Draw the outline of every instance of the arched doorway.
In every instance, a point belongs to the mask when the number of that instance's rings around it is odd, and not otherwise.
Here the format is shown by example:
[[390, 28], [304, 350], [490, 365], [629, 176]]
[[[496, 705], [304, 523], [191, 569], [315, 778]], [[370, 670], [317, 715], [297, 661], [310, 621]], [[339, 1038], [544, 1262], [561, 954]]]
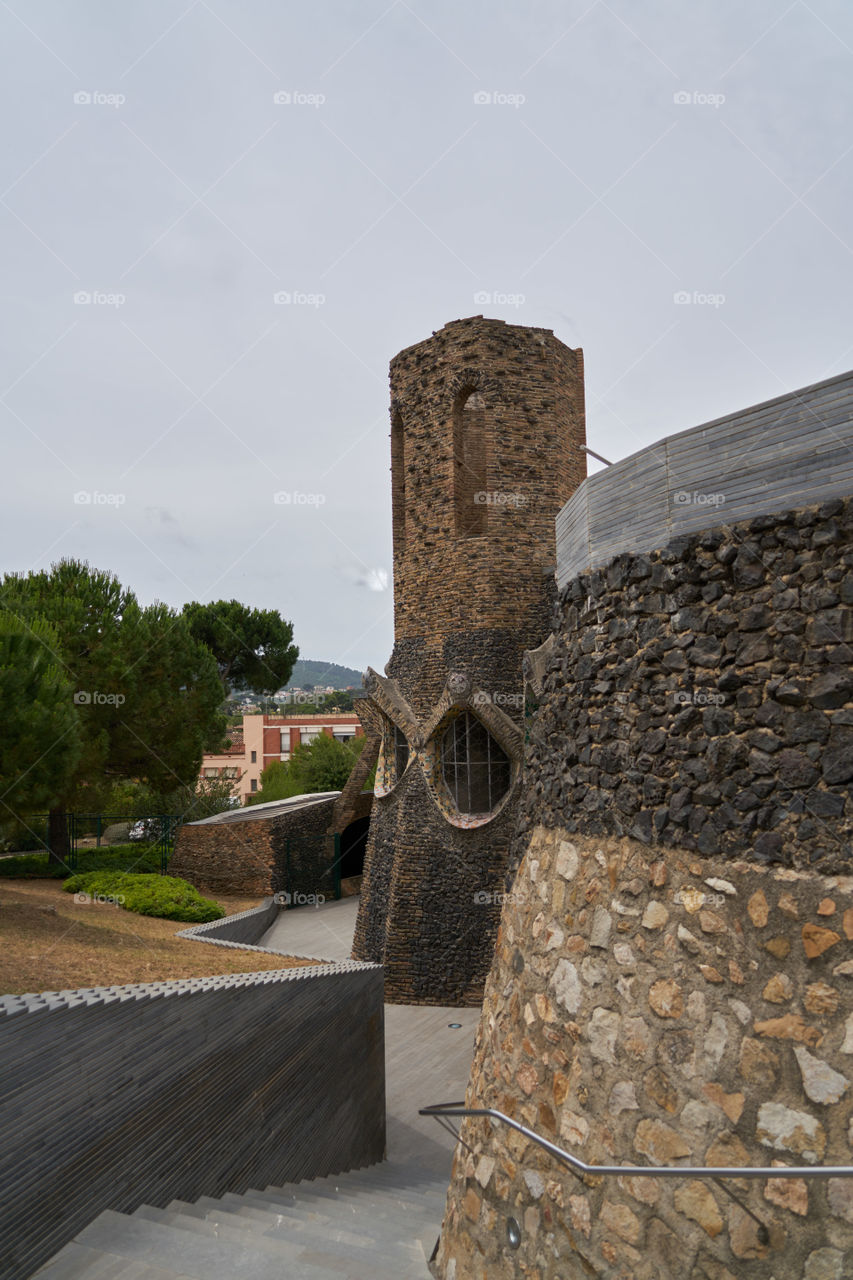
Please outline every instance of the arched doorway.
[[340, 838], [340, 869], [341, 879], [345, 879], [355, 876], [360, 876], [363, 871], [365, 852], [370, 823], [370, 818], [368, 814], [351, 822], [342, 832]]

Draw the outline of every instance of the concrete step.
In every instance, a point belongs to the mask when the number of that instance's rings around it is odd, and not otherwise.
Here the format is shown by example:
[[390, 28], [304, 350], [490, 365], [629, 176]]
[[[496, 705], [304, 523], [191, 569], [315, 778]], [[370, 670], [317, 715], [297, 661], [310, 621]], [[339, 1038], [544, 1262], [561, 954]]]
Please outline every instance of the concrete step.
[[106, 1210], [38, 1273], [38, 1280], [429, 1280], [427, 1261], [440, 1228], [447, 1184], [424, 1176], [416, 1167], [385, 1165], [282, 1187], [200, 1198], [192, 1204], [174, 1199], [166, 1208], [142, 1206], [129, 1216]]
[[440, 1202], [443, 1208], [444, 1201], [436, 1196], [429, 1197], [419, 1193], [402, 1191], [392, 1187], [378, 1189], [354, 1184], [332, 1183], [322, 1186], [307, 1183], [283, 1187], [269, 1186], [262, 1191], [252, 1193], [271, 1196], [285, 1204], [297, 1204], [310, 1203], [322, 1213], [324, 1204], [338, 1205], [343, 1199], [354, 1205], [376, 1201], [396, 1204], [402, 1210], [408, 1208], [415, 1212], [425, 1209], [432, 1211]]
[[392, 1239], [384, 1242], [375, 1235], [357, 1234], [329, 1224], [320, 1224], [315, 1228], [304, 1222], [285, 1222], [278, 1225], [258, 1222], [232, 1214], [222, 1215], [212, 1208], [204, 1219], [144, 1205], [131, 1216], [217, 1240], [241, 1241], [249, 1244], [259, 1252], [279, 1256], [283, 1250], [288, 1253], [286, 1276], [312, 1257], [339, 1274], [341, 1280], [348, 1275], [353, 1262], [368, 1263], [374, 1280], [399, 1280], [399, 1270], [396, 1263], [388, 1270], [382, 1262], [382, 1251], [376, 1247], [386, 1244], [397, 1249], [405, 1261], [413, 1264], [421, 1260], [414, 1244], [400, 1244], [397, 1231]]
[[356, 1170], [351, 1170], [286, 1185], [305, 1187], [312, 1187], [329, 1183], [344, 1183], [348, 1185], [391, 1185], [403, 1189], [421, 1190], [446, 1188], [450, 1180], [450, 1169], [444, 1177], [437, 1178], [416, 1165], [403, 1162], [390, 1162], [386, 1161]]
[[[390, 1214], [379, 1207], [371, 1206], [360, 1216], [353, 1215], [343, 1203], [339, 1217], [321, 1223], [311, 1222], [289, 1214], [283, 1215], [280, 1225], [266, 1227], [266, 1234], [289, 1233], [290, 1239], [329, 1241], [330, 1245], [337, 1233], [342, 1232], [349, 1239], [362, 1241], [361, 1249], [374, 1250], [378, 1259], [397, 1250], [404, 1257], [408, 1244], [416, 1242], [423, 1235], [438, 1234], [438, 1226], [431, 1222], [426, 1229], [418, 1221], [402, 1218], [399, 1213]], [[270, 1210], [270, 1202], [254, 1199], [247, 1201], [246, 1208]], [[355, 1244], [346, 1246], [354, 1251]]]
[[210, 1208], [202, 1218], [144, 1205], [131, 1215], [210, 1237], [227, 1239], [260, 1237], [262, 1241], [284, 1241], [287, 1247], [318, 1247], [322, 1244], [333, 1245], [335, 1254], [354, 1250], [375, 1249], [376, 1238], [361, 1232], [351, 1231], [331, 1223], [313, 1224], [298, 1219], [276, 1220], [273, 1215], [263, 1214], [263, 1220]]
[[290, 1191], [297, 1195], [303, 1192], [332, 1193], [337, 1196], [343, 1194], [352, 1195], [396, 1193], [401, 1200], [414, 1202], [445, 1202], [448, 1182], [426, 1181], [420, 1185], [398, 1181], [391, 1174], [383, 1178], [373, 1175], [356, 1178], [352, 1175], [341, 1175], [336, 1178], [331, 1178], [278, 1187], [277, 1190]]
[[[282, 1242], [265, 1241], [266, 1248], [249, 1239], [249, 1233], [235, 1240], [195, 1233], [187, 1230], [109, 1211], [105, 1211], [77, 1237], [80, 1242], [97, 1249], [151, 1265], [196, 1280], [233, 1280], [237, 1276], [253, 1280], [279, 1280], [288, 1273], [288, 1265], [296, 1262], [299, 1249], [285, 1246]], [[323, 1280], [340, 1280], [340, 1275], [329, 1272]]]
[[[323, 1211], [328, 1224], [346, 1225], [350, 1229], [355, 1229], [355, 1224], [363, 1222], [383, 1227], [382, 1234], [391, 1239], [411, 1238], [425, 1230], [438, 1232], [442, 1216], [428, 1207], [369, 1197], [360, 1201], [341, 1196], [337, 1201], [326, 1201], [329, 1207]], [[274, 1192], [246, 1193], [242, 1198], [246, 1206], [274, 1212], [280, 1211], [288, 1217], [298, 1220], [303, 1212], [316, 1206], [309, 1200], [294, 1203], [277, 1197]]]
[[113, 1253], [107, 1253], [81, 1245], [72, 1241], [36, 1273], [32, 1280], [189, 1280], [182, 1274], [150, 1266], [144, 1262], [132, 1261]]

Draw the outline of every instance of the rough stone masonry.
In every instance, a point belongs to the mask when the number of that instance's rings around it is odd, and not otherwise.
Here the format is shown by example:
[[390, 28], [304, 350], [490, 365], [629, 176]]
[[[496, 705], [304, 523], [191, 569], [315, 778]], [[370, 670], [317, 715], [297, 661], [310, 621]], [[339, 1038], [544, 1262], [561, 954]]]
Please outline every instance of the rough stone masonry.
[[[530, 736], [506, 900], [480, 1024], [466, 1105], [495, 1107], [591, 1163], [713, 1166], [850, 1165], [853, 1140], [853, 878], [851, 874], [853, 503], [841, 500], [704, 531], [646, 555], [624, 556], [567, 584], [557, 603], [554, 638], [540, 656], [542, 699]], [[853, 1179], [577, 1178], [524, 1138], [496, 1122], [466, 1121], [455, 1161], [436, 1272], [444, 1280], [562, 1280], [593, 1276], [619, 1280], [843, 1280], [853, 1274]], [[513, 1250], [506, 1231], [512, 1217], [521, 1239]]]
[[548, 633], [555, 590], [555, 513], [586, 475], [582, 353], [563, 346], [549, 330], [513, 326], [479, 316], [450, 323], [432, 337], [401, 352], [391, 363], [391, 438], [395, 613], [395, 646], [384, 677], [368, 671], [365, 686], [382, 741], [353, 956], [384, 963], [387, 1000], [478, 1005], [492, 956], [510, 840], [518, 803], [524, 730], [523, 651], [541, 644]]

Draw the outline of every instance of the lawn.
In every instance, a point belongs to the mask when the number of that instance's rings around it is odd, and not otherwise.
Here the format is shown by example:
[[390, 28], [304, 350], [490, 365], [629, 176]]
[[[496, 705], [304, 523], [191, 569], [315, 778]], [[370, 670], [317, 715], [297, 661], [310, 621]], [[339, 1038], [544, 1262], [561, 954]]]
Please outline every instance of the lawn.
[[[123, 984], [297, 967], [317, 962], [210, 945], [175, 936], [186, 924], [131, 913], [107, 903], [76, 904], [72, 894], [63, 893], [61, 881], [46, 879], [0, 880], [0, 995]], [[261, 904], [257, 898], [219, 897], [219, 901], [229, 915]]]

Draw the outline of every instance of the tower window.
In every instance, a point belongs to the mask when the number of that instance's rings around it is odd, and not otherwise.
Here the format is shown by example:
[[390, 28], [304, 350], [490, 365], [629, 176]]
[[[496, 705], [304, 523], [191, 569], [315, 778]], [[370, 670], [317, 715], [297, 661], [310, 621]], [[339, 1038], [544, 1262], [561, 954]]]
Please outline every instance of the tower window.
[[444, 780], [459, 811], [466, 814], [487, 814], [494, 810], [509, 789], [511, 768], [509, 758], [489, 732], [473, 714], [466, 711], [456, 717], [445, 732], [442, 744], [442, 765]]
[[410, 749], [405, 733], [389, 719], [385, 719], [383, 728], [381, 749], [377, 767], [375, 791], [379, 794], [386, 794], [394, 788], [403, 776], [409, 761]]
[[392, 520], [393, 542], [396, 551], [404, 551], [406, 539], [406, 494], [405, 471], [405, 447], [403, 421], [399, 411], [392, 414], [391, 433], [392, 487]]
[[472, 390], [459, 399], [454, 417], [454, 487], [456, 531], [458, 537], [481, 536], [487, 532], [487, 455], [486, 406], [482, 393]]
[[396, 775], [397, 779], [401, 778], [407, 766], [409, 755], [409, 744], [403, 732], [395, 724], [394, 729], [394, 756]]

